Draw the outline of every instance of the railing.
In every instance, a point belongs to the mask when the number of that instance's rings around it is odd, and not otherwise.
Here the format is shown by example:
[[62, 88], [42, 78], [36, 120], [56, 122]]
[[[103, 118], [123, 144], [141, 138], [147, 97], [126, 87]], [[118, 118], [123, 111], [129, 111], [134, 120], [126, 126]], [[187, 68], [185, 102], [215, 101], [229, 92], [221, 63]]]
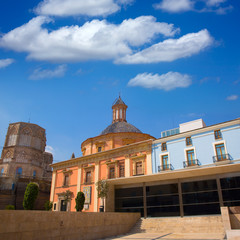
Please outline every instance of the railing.
[[158, 172], [169, 170], [174, 170], [174, 166], [173, 168], [172, 164], [166, 164], [168, 165], [164, 165], [158, 166]]
[[183, 166], [184, 168], [194, 166], [200, 166], [201, 164], [199, 160], [197, 159], [191, 159], [193, 160], [185, 161], [183, 162]]
[[213, 156], [213, 162], [215, 163], [216, 162], [228, 160], [232, 160], [231, 156], [229, 155], [231, 154], [223, 154], [221, 155]]

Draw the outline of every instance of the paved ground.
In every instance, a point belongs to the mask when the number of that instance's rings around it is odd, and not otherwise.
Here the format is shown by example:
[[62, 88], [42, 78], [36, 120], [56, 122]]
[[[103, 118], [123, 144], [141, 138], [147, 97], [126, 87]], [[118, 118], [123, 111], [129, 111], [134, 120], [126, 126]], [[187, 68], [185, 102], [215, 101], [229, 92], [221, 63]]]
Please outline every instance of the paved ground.
[[[189, 236], [186, 238], [179, 238], [179, 236], [176, 238], [173, 237], [175, 236], [170, 236], [173, 234], [167, 234], [163, 235], [158, 233], [136, 233], [132, 234], [129, 234], [115, 237], [103, 239], [106, 240], [175, 240], [173, 239], [182, 240], [199, 240], [203, 239], [199, 236], [192, 236], [194, 238], [191, 238], [191, 236]], [[204, 239], [205, 240], [222, 240], [222, 238], [208, 238], [210, 239], [205, 238]]]

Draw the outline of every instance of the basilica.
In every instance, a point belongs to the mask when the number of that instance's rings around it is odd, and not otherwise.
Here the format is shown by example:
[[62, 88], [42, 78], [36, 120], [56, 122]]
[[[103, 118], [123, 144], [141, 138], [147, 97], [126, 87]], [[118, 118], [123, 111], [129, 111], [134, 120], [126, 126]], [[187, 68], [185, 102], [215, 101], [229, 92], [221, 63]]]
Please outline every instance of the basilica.
[[78, 192], [82, 191], [85, 195], [84, 212], [98, 212], [102, 203], [98, 198], [96, 184], [99, 180], [105, 179], [109, 184], [109, 191], [105, 203], [105, 212], [140, 212], [142, 217], [180, 216], [210, 214], [220, 214], [220, 206], [240, 206], [240, 150], [239, 146], [240, 132], [240, 118], [209, 126], [201, 119], [181, 124], [178, 128], [163, 131], [161, 138], [157, 139], [150, 135], [142, 132], [134, 126], [127, 122], [126, 113], [128, 107], [119, 96], [112, 105], [112, 124], [102, 131], [100, 135], [86, 139], [81, 145], [82, 156], [77, 158], [73, 155], [71, 159], [50, 165], [53, 169], [50, 199], [53, 203], [53, 211], [75, 211], [75, 199]]

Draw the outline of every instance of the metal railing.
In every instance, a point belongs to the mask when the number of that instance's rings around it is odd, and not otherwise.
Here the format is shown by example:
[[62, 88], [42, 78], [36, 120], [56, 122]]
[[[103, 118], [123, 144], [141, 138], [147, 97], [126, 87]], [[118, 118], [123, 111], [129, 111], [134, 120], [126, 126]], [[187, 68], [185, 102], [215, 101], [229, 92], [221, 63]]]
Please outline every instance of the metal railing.
[[191, 159], [193, 160], [185, 161], [183, 162], [183, 166], [184, 168], [194, 166], [200, 166], [201, 164], [199, 160], [197, 159]]
[[213, 162], [215, 163], [216, 162], [228, 160], [232, 160], [231, 156], [229, 155], [231, 154], [223, 154], [221, 155], [213, 156]]
[[158, 172], [169, 170], [174, 170], [174, 166], [173, 168], [172, 164], [165, 164], [167, 165], [162, 165], [158, 166]]

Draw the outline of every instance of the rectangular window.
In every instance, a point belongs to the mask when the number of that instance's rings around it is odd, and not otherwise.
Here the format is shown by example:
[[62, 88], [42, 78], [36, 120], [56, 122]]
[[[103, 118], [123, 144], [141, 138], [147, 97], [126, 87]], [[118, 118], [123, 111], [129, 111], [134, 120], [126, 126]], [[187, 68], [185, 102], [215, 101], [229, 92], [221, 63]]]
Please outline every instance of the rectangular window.
[[225, 160], [226, 160], [226, 156], [224, 144], [217, 144], [219, 145], [215, 145], [216, 150], [217, 158], [218, 161]]
[[167, 147], [166, 142], [164, 143], [162, 143], [161, 147], [161, 151], [166, 151], [167, 149]]
[[186, 145], [188, 146], [192, 145], [192, 141], [191, 137], [187, 137], [186, 140]]
[[192, 150], [189, 150], [186, 152], [187, 156], [187, 160], [188, 166], [191, 166], [196, 164], [195, 156], [193, 148]]
[[91, 171], [87, 171], [89, 172], [86, 172], [86, 183], [91, 183]]
[[169, 155], [165, 155], [163, 156], [162, 157], [162, 169], [165, 170], [169, 169], [168, 156]]
[[109, 167], [109, 179], [111, 179], [115, 178], [115, 166], [111, 166], [113, 167]]
[[220, 130], [216, 130], [215, 129], [214, 134], [216, 141], [218, 139], [222, 139], [222, 135]]
[[120, 163], [119, 166], [119, 177], [124, 177], [125, 176], [125, 172], [124, 163]]
[[142, 161], [138, 162], [136, 162], [136, 175], [140, 175], [144, 173], [143, 172]]
[[98, 147], [98, 152], [101, 152], [102, 151], [102, 147]]
[[66, 174], [64, 176], [64, 186], [68, 186], [69, 184], [69, 176], [70, 175]]

